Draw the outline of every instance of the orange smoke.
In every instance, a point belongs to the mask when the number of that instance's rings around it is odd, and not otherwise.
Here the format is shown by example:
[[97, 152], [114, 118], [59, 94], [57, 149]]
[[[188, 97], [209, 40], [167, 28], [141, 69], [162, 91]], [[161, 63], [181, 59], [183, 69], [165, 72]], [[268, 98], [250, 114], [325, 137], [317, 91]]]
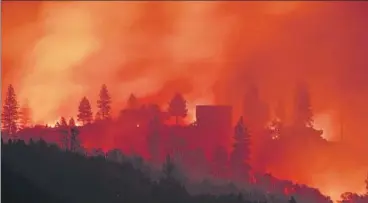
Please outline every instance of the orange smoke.
[[[20, 103], [28, 99], [35, 124], [53, 121], [62, 116], [68, 117], [76, 115], [78, 102], [82, 96], [87, 96], [94, 105], [101, 84], [106, 83], [112, 95], [114, 114], [123, 107], [130, 92], [150, 102], [158, 102], [165, 108], [168, 100], [177, 91], [182, 92], [189, 102], [190, 113], [196, 103], [230, 104], [234, 106], [235, 117], [239, 116], [242, 96], [248, 82], [259, 84], [263, 99], [272, 106], [279, 100], [285, 100], [289, 115], [292, 108], [292, 95], [296, 80], [304, 80], [309, 83], [316, 120], [316, 127], [325, 129], [325, 139], [339, 140], [341, 136], [349, 148], [340, 156], [332, 156], [331, 168], [316, 176], [308, 171], [293, 174], [294, 179], [301, 177], [307, 183], [319, 187], [327, 194], [341, 193], [347, 190], [358, 192], [363, 185], [363, 171], [368, 171], [368, 164], [359, 160], [366, 160], [367, 149], [361, 144], [368, 141], [364, 124], [368, 121], [367, 101], [368, 85], [365, 79], [366, 74], [368, 45], [367, 33], [368, 3], [363, 2], [161, 2], [2, 2], [2, 96], [8, 83], [14, 84]], [[336, 192], [329, 189], [335, 173], [347, 178], [338, 183], [347, 187], [336, 187]], [[338, 166], [348, 159], [358, 160], [342, 170], [337, 170]], [[348, 176], [357, 166], [360, 175]], [[342, 137], [339, 129], [342, 125], [344, 130]], [[357, 153], [349, 149], [363, 149]], [[285, 177], [289, 174], [279, 174]]]

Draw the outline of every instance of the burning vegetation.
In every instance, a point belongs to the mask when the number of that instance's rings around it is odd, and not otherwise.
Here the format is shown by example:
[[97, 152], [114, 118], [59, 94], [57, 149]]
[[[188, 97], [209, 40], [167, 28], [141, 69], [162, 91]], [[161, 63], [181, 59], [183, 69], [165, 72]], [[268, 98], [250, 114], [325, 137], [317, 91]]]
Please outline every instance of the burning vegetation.
[[[196, 120], [189, 122], [184, 118], [188, 115], [187, 103], [184, 97], [178, 93], [173, 96], [166, 111], [156, 105], [140, 103], [139, 99], [131, 93], [125, 108], [121, 110], [119, 116], [115, 118], [111, 116], [111, 98], [106, 85], [102, 86], [97, 102], [98, 110], [94, 119], [89, 100], [85, 96], [81, 99], [78, 109], [77, 121], [79, 125], [71, 117], [68, 123], [63, 116], [53, 125], [49, 126], [31, 125], [25, 122], [28, 118], [21, 118], [30, 115], [19, 111], [15, 93], [13, 86], [9, 85], [3, 108], [2, 119], [2, 136], [5, 141], [21, 139], [31, 143], [35, 138], [55, 144], [62, 149], [87, 156], [98, 156], [107, 157], [113, 153], [119, 153], [112, 159], [116, 162], [123, 153], [129, 155], [139, 154], [154, 169], [158, 169], [170, 155], [181, 174], [186, 174], [186, 183], [190, 191], [190, 183], [199, 183], [207, 185], [204, 190], [210, 193], [222, 192], [207, 181], [211, 181], [215, 184], [224, 184], [230, 181], [237, 187], [252, 193], [257, 191], [262, 193], [285, 196], [296, 196], [300, 202], [330, 202], [330, 197], [323, 196], [318, 190], [299, 184], [308, 180], [303, 178], [296, 182], [282, 180], [277, 177], [287, 177], [291, 179], [302, 176], [292, 170], [306, 170], [316, 174], [329, 164], [328, 160], [334, 153], [336, 146], [322, 137], [323, 131], [314, 129], [313, 124], [313, 113], [311, 108], [307, 86], [303, 85], [298, 87], [296, 93], [294, 119], [291, 124], [286, 124], [278, 114], [270, 126], [267, 118], [258, 115], [268, 116], [267, 107], [259, 100], [257, 88], [252, 85], [246, 95], [244, 116], [240, 117], [233, 129], [232, 124], [232, 110], [231, 106], [200, 105], [196, 107]], [[325, 157], [316, 159], [325, 160], [324, 164], [314, 166], [310, 165], [309, 169], [301, 169], [302, 164], [294, 159], [301, 159], [303, 163], [317, 158], [304, 155], [300, 148], [309, 151], [323, 151]], [[345, 193], [340, 197], [346, 200], [354, 200], [367, 198], [353, 193]], [[253, 114], [255, 119], [250, 119]]]
[[[2, 139], [41, 140], [56, 144], [64, 150], [87, 155], [123, 154], [130, 157], [140, 156], [151, 168], [158, 169], [169, 154], [180, 173], [187, 175], [181, 179], [192, 194], [197, 187], [212, 194], [231, 190], [232, 186], [223, 188], [219, 186], [233, 182], [236, 187], [268, 194], [293, 195], [297, 201], [324, 202], [329, 199], [348, 201], [366, 201], [364, 181], [368, 171], [368, 139], [365, 125], [368, 120], [366, 108], [368, 88], [365, 78], [368, 61], [365, 56], [368, 51], [367, 28], [366, 23], [368, 6], [365, 2], [116, 2], [2, 2]], [[193, 186], [193, 181], [204, 184]]]

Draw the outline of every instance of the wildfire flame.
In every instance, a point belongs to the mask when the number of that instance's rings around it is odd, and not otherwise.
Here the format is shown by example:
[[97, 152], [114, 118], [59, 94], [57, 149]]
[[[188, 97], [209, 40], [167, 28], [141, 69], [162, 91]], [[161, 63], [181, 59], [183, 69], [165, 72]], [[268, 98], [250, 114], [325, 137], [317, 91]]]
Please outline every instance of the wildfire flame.
[[[328, 140], [340, 140], [339, 123], [336, 115], [330, 111], [345, 111], [344, 134], [349, 135], [342, 141], [346, 146], [345, 150], [332, 157], [331, 170], [339, 173], [340, 177], [350, 177], [337, 184], [347, 186], [342, 189], [335, 184], [326, 186], [323, 181], [312, 180], [315, 174], [304, 171], [294, 174], [294, 180], [302, 178], [308, 183], [320, 188], [327, 195], [336, 196], [344, 190], [359, 192], [365, 175], [359, 172], [357, 176], [349, 176], [358, 168], [367, 169], [366, 154], [368, 112], [366, 106], [368, 99], [366, 77], [368, 42], [366, 24], [368, 6], [367, 2], [341, 2], [333, 4], [318, 2], [123, 2], [41, 1], [25, 2], [7, 1], [2, 3], [2, 99], [5, 95], [7, 84], [13, 84], [21, 103], [27, 99], [32, 112], [34, 122], [55, 126], [55, 118], [63, 116], [68, 118], [77, 115], [78, 103], [83, 96], [88, 96], [94, 111], [100, 85], [106, 83], [113, 98], [113, 112], [116, 116], [132, 92], [138, 97], [157, 103], [164, 107], [176, 91], [182, 92], [188, 101], [188, 120], [195, 120], [194, 105], [199, 104], [232, 104], [234, 112], [234, 121], [240, 117], [241, 103], [247, 85], [252, 82], [259, 84], [262, 99], [271, 104], [277, 100], [285, 100], [287, 111], [293, 108], [292, 97], [296, 80], [302, 79], [310, 85], [311, 100], [315, 115], [315, 127], [324, 130], [324, 138]], [[314, 152], [317, 158], [308, 165], [319, 165], [318, 158], [325, 154]], [[333, 177], [326, 173], [320, 176], [333, 183]], [[353, 158], [356, 162], [345, 164]], [[340, 165], [344, 165], [344, 170], [339, 170]]]

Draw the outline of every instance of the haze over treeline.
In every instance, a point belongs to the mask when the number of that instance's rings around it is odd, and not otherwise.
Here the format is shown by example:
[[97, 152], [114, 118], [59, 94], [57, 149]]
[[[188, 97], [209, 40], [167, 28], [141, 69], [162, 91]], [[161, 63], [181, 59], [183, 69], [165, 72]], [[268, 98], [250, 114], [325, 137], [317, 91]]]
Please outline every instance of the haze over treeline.
[[[251, 193], [267, 193], [286, 195], [297, 195], [301, 203], [312, 201], [320, 203], [329, 202], [329, 198], [336, 200], [340, 197], [352, 201], [366, 198], [364, 189], [362, 178], [366, 176], [363, 169], [368, 162], [351, 160], [344, 151], [348, 145], [342, 142], [338, 143], [329, 142], [322, 137], [324, 131], [314, 128], [313, 113], [307, 84], [299, 83], [296, 89], [293, 120], [291, 124], [285, 123], [281, 107], [276, 109], [276, 117], [272, 120], [268, 120], [269, 107], [259, 98], [258, 88], [254, 85], [249, 86], [245, 95], [243, 115], [232, 128], [232, 110], [231, 106], [215, 105], [196, 105], [196, 120], [191, 124], [184, 118], [188, 117], [187, 101], [180, 93], [176, 93], [170, 101], [166, 110], [154, 104], [146, 104], [132, 94], [117, 118], [111, 118], [111, 105], [113, 101], [106, 85], [102, 85], [99, 92], [99, 98], [96, 102], [98, 111], [93, 113], [90, 100], [85, 96], [79, 101], [77, 119], [61, 117], [54, 125], [32, 125], [28, 107], [19, 108], [15, 91], [12, 85], [8, 86], [7, 94], [3, 105], [2, 118], [2, 136], [10, 146], [13, 142], [24, 146], [24, 142], [35, 143], [31, 140], [41, 140], [39, 144], [46, 145], [45, 141], [61, 149], [86, 156], [109, 156], [116, 153], [143, 157], [154, 169], [161, 165], [167, 156], [172, 156], [179, 171], [179, 180], [187, 184], [193, 182], [203, 182], [208, 190], [217, 193], [224, 190], [211, 188], [208, 179], [224, 184], [229, 181]], [[351, 171], [352, 167], [359, 173], [347, 175], [342, 179], [337, 179], [333, 174], [343, 174], [342, 170]], [[359, 193], [344, 193], [352, 188], [356, 188]], [[330, 161], [336, 156], [340, 156], [340, 162]], [[319, 191], [308, 187], [303, 184], [318, 187]], [[296, 182], [282, 180], [277, 178], [293, 180]], [[319, 190], [325, 193], [326, 197], [320, 194]], [[16, 162], [22, 162], [22, 160], [12, 160]]]
[[[87, 2], [3, 2], [2, 10], [2, 98], [5, 98], [7, 84], [14, 84], [20, 104], [27, 103], [32, 112], [32, 120], [36, 123], [53, 123], [61, 117], [76, 117], [80, 99], [85, 96], [89, 98], [94, 113], [100, 85], [106, 83], [113, 99], [112, 112], [116, 118], [132, 92], [144, 102], [158, 104], [164, 109], [175, 92], [181, 92], [189, 102], [189, 111], [192, 112], [196, 104], [224, 104], [233, 106], [233, 120], [235, 124], [241, 114], [243, 97], [250, 83], [257, 84], [262, 100], [273, 108], [281, 99], [285, 104], [287, 121], [292, 120], [293, 97], [296, 83], [302, 80], [308, 83], [316, 124], [328, 133], [327, 139], [339, 140], [341, 136], [340, 129], [342, 125], [346, 150], [343, 156], [333, 156], [332, 162], [337, 163], [315, 180], [311, 180], [317, 187], [326, 184], [337, 177], [359, 174], [352, 182], [337, 182], [358, 192], [368, 166], [358, 164], [367, 159], [366, 144], [368, 140], [365, 124], [368, 120], [366, 70], [368, 63], [366, 57], [368, 42], [367, 36], [368, 4], [364, 2]], [[347, 161], [358, 162], [353, 168], [335, 169]], [[311, 154], [320, 157], [324, 153], [318, 150], [313, 152], [303, 151], [302, 154]], [[315, 166], [320, 163], [307, 163]]]

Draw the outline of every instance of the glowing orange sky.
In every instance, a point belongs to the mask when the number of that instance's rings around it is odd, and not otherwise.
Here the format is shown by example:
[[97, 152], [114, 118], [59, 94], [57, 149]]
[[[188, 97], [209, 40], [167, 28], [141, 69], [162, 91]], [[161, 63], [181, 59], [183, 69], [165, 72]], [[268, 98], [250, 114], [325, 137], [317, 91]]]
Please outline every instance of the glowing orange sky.
[[[249, 81], [256, 82], [260, 87], [263, 99], [273, 105], [279, 100], [284, 100], [290, 112], [295, 81], [302, 79], [309, 83], [318, 127], [327, 129], [329, 139], [339, 139], [340, 115], [343, 111], [345, 142], [365, 151], [350, 155], [358, 160], [367, 158], [366, 154], [367, 132], [365, 125], [368, 121], [368, 86], [366, 78], [368, 63], [367, 57], [368, 49], [368, 2], [164, 2], [60, 2], [2, 2], [2, 96], [8, 83], [13, 83], [21, 103], [28, 98], [35, 122], [47, 122], [56, 120], [60, 116], [75, 116], [79, 100], [86, 95], [94, 105], [101, 84], [106, 83], [112, 95], [114, 108], [121, 109], [130, 93], [165, 105], [174, 92], [179, 91], [185, 95], [191, 108], [197, 103], [231, 104], [239, 111], [242, 93]], [[341, 183], [351, 191], [358, 191], [363, 185], [363, 179], [368, 167], [362, 163], [357, 170], [362, 177], [355, 177], [354, 181]]]

